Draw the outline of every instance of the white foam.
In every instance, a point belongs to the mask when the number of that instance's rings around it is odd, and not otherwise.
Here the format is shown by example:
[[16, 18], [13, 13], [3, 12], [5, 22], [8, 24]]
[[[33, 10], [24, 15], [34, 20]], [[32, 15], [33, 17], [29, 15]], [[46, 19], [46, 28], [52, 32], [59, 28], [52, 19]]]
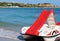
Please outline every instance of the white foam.
[[8, 38], [16, 40], [18, 40], [17, 37], [19, 35], [21, 35], [17, 32], [8, 30], [1, 28], [0, 29], [0, 37]]

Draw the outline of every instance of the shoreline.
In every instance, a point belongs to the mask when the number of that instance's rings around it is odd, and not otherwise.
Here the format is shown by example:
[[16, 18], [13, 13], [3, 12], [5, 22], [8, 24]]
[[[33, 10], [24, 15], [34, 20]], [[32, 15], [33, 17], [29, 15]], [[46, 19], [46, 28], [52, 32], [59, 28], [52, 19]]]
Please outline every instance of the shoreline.
[[34, 4], [24, 3], [12, 2], [0, 2], [0, 7], [4, 8], [8, 7], [11, 8], [9, 7], [14, 8], [21, 8], [19, 7], [28, 8], [58, 8], [58, 6], [56, 5], [50, 4], [52, 3], [40, 3]]
[[[39, 8], [37, 7], [0, 7], [1, 8]], [[42, 8], [44, 7], [39, 7]], [[47, 8], [47, 7], [46, 6], [46, 8]]]

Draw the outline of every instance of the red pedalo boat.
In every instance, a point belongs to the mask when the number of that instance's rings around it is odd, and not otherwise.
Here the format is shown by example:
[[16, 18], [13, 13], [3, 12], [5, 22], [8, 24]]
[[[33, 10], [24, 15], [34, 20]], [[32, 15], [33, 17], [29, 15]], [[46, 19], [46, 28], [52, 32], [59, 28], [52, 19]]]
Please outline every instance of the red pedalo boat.
[[[53, 41], [51, 40], [55, 41], [56, 38], [59, 37], [60, 31], [60, 23], [56, 23], [54, 12], [54, 10], [47, 11], [45, 8], [37, 19], [34, 23], [32, 23], [34, 24], [29, 27], [23, 27], [21, 30], [22, 35], [23, 34], [35, 36], [39, 36], [40, 38], [40, 36], [45, 37], [43, 38], [47, 41]], [[47, 25], [46, 23], [47, 21]], [[49, 39], [49, 37], [50, 37], [50, 38]]]

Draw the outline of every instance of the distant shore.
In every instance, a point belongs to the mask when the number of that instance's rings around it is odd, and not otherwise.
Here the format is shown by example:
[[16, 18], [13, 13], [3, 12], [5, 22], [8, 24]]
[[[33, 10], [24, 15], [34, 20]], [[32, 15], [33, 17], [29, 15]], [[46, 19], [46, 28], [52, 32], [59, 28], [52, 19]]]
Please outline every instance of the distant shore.
[[58, 8], [58, 6], [48, 3], [44, 3], [32, 4], [26, 3], [28, 4], [22, 3], [10, 2], [0, 2], [0, 8]]
[[[34, 7], [0, 7], [1, 8], [36, 8]], [[58, 8], [60, 7], [56, 7], [54, 8]], [[46, 8], [47, 8], [49, 7], [44, 7]], [[39, 7], [42, 8], [43, 8], [43, 7]], [[49, 8], [51, 8], [50, 6]]]

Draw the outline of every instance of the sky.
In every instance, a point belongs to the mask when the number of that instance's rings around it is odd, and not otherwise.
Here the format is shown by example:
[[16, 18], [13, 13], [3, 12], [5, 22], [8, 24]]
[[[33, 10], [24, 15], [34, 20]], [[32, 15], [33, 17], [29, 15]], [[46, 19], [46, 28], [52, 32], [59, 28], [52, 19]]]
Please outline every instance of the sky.
[[0, 0], [0, 2], [16, 2], [27, 3], [35, 4], [40, 3], [50, 3], [56, 5], [60, 7], [60, 0]]

